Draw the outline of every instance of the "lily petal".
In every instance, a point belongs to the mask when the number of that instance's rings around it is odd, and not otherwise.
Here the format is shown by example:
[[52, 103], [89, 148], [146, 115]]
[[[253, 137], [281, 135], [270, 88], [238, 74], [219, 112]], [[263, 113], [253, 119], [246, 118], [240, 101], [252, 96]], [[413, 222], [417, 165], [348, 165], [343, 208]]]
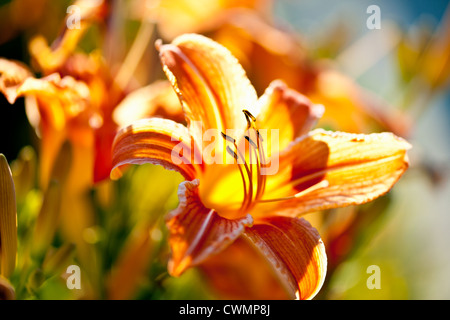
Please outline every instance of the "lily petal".
[[245, 118], [242, 113], [242, 109], [251, 109], [257, 101], [257, 94], [247, 77], [243, 69], [237, 60], [226, 48], [203, 36], [194, 34], [186, 34], [176, 38], [171, 44], [159, 46], [160, 56], [166, 75], [171, 82], [182, 103], [186, 117], [194, 136], [201, 135], [204, 129], [217, 129], [225, 132], [225, 129], [244, 129], [246, 124]]
[[327, 260], [324, 246], [317, 231], [304, 218], [297, 218], [273, 216], [256, 221], [254, 226], [246, 229], [245, 235], [257, 249], [259, 249], [272, 265], [286, 288], [293, 298], [302, 299], [310, 299], [315, 296], [322, 286], [325, 278], [327, 267]]
[[287, 87], [285, 83], [279, 80], [272, 82], [258, 102], [259, 102], [261, 109], [257, 119], [258, 127], [268, 129], [279, 129], [279, 144], [277, 150], [270, 149], [273, 153], [283, 149], [296, 138], [307, 133], [313, 128], [324, 112], [324, 106], [313, 104], [308, 98], [296, 91]]
[[[203, 171], [201, 156], [199, 156], [193, 140], [186, 127], [173, 121], [160, 118], [152, 118], [138, 121], [131, 125], [120, 130], [117, 134], [113, 144], [112, 155], [113, 170], [111, 172], [111, 179], [117, 179], [122, 175], [121, 166], [129, 164], [140, 164], [149, 163], [163, 165], [165, 168], [175, 170], [181, 173], [186, 179], [191, 180], [198, 176]], [[176, 153], [176, 159], [173, 159], [174, 151], [178, 148], [183, 151], [183, 154]]]
[[220, 253], [211, 257], [199, 266], [202, 273], [206, 275], [205, 279], [211, 288], [213, 292], [219, 295], [218, 299], [237, 300], [284, 300], [289, 299], [289, 295], [281, 284], [271, 265], [259, 250], [255, 250], [254, 246], [242, 236]]
[[180, 103], [169, 81], [157, 81], [147, 86], [139, 89], [138, 89], [130, 93], [118, 104], [113, 113], [113, 120], [121, 127], [128, 125], [137, 120], [154, 116], [160, 116], [180, 123], [185, 120]]
[[199, 264], [206, 260], [211, 255], [216, 254], [223, 250], [242, 234], [246, 226], [250, 226], [253, 222], [252, 216], [248, 215], [240, 219], [230, 220], [219, 216], [215, 210], [206, 208], [202, 203], [199, 197], [198, 191], [199, 179], [191, 181], [186, 181], [180, 184], [178, 193], [180, 201], [178, 208], [170, 213], [167, 217], [167, 225], [170, 231], [170, 236], [169, 243], [172, 252], [172, 256], [168, 266], [169, 273], [174, 276], [178, 276], [188, 268]]
[[[269, 197], [286, 197], [303, 192], [301, 196], [288, 200], [277, 202], [277, 208], [285, 208], [284, 215], [297, 215], [313, 211], [366, 203], [388, 192], [409, 166], [406, 152], [411, 146], [408, 142], [390, 133], [369, 134], [369, 135], [332, 132], [317, 129], [293, 142], [287, 150], [280, 155], [280, 170], [275, 177], [268, 177], [273, 180]], [[321, 181], [322, 185], [315, 185]]]
[[21, 63], [17, 61], [9, 60], [0, 58], [0, 91], [4, 94], [7, 99], [9, 103], [13, 104], [17, 97], [17, 89], [27, 78], [31, 76], [31, 73], [27, 67]]
[[60, 75], [55, 73], [41, 79], [37, 79], [27, 74], [25, 69], [21, 69], [12, 61], [4, 60], [0, 62], [0, 69], [2, 64], [6, 65], [9, 69], [3, 73], [0, 79], [0, 91], [4, 93], [10, 103], [14, 103], [17, 98], [24, 96], [34, 96], [38, 100], [40, 120], [58, 130], [62, 130], [68, 118], [75, 117], [85, 110], [89, 97], [89, 89], [84, 83], [69, 76], [61, 78]]
[[89, 89], [84, 82], [76, 80], [69, 76], [61, 78], [59, 74], [52, 74], [43, 78], [39, 79], [29, 76], [20, 81], [18, 77], [15, 86], [9, 86], [7, 91], [3, 90], [10, 102], [14, 103], [17, 98], [23, 96], [27, 97], [26, 104], [28, 117], [33, 120], [31, 121], [43, 142], [41, 148], [42, 157], [40, 165], [40, 176], [41, 184], [44, 188], [47, 186], [51, 168], [58, 152], [65, 139], [68, 138], [80, 145], [86, 146], [91, 144], [93, 139], [91, 129], [86, 118], [90, 116], [87, 106], [89, 102], [90, 96]]
[[14, 270], [16, 262], [17, 244], [16, 205], [14, 184], [11, 172], [7, 161], [3, 154], [0, 154], [0, 276], [9, 277]]

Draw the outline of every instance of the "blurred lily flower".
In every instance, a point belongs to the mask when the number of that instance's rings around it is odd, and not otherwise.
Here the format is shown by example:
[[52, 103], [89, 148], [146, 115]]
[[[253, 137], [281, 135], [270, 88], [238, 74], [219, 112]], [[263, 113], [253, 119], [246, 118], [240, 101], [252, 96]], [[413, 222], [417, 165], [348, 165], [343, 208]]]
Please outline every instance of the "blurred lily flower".
[[[135, 87], [128, 85], [130, 79], [118, 81], [107, 66], [103, 57], [97, 50], [87, 54], [75, 52], [79, 41], [93, 23], [104, 20], [109, 12], [109, 1], [97, 1], [95, 5], [85, 0], [78, 0], [73, 5], [80, 9], [80, 28], [68, 28], [70, 14], [67, 16], [64, 27], [59, 37], [49, 46], [46, 40], [41, 36], [34, 37], [28, 46], [33, 60], [44, 77], [39, 79], [35, 78], [25, 65], [18, 62], [0, 59], [0, 89], [12, 104], [19, 97], [26, 96], [27, 115], [42, 141], [40, 171], [41, 186], [45, 188], [48, 182], [50, 172], [57, 155], [64, 141], [68, 140], [73, 144], [74, 150], [73, 177], [74, 189], [80, 191], [108, 177], [111, 167], [111, 145], [117, 129], [117, 122], [122, 123], [130, 119], [161, 113], [165, 115], [177, 117], [180, 111], [166, 111], [162, 108], [168, 104], [158, 104], [139, 100], [148, 109], [140, 108], [135, 114], [132, 107], [128, 112], [113, 116], [115, 108], [121, 104], [123, 108], [135, 104], [139, 93], [133, 93], [124, 103], [120, 103]], [[153, 99], [151, 94], [147, 100]]]
[[[120, 178], [123, 166], [133, 164], [154, 163], [179, 172], [187, 179], [179, 187], [179, 207], [167, 216], [172, 255], [168, 268], [171, 275], [178, 276], [190, 267], [200, 265], [214, 255], [220, 253], [238, 239], [242, 239], [262, 254], [291, 298], [307, 299], [314, 297], [320, 289], [325, 278], [327, 261], [323, 244], [318, 233], [301, 215], [310, 212], [332, 208], [365, 203], [385, 194], [408, 168], [406, 150], [411, 147], [406, 141], [390, 133], [364, 135], [325, 131], [320, 129], [310, 131], [323, 113], [323, 107], [312, 103], [304, 96], [289, 88], [282, 81], [273, 81], [259, 100], [242, 67], [227, 49], [206, 37], [193, 34], [179, 36], [170, 44], [158, 46], [164, 70], [182, 104], [188, 127], [167, 119], [154, 118], [137, 122], [121, 130], [114, 140], [112, 178]], [[215, 157], [229, 154], [236, 160], [234, 164], [217, 164], [207, 157], [213, 156], [199, 152], [205, 147], [202, 135], [209, 129], [220, 130], [224, 139], [215, 140]], [[264, 148], [263, 138], [259, 133], [262, 128], [279, 130], [279, 148]], [[274, 161], [278, 156], [280, 169], [273, 175], [262, 174], [267, 158]], [[180, 145], [191, 155], [182, 154], [188, 161], [175, 162], [172, 157], [174, 148]], [[234, 137], [225, 134], [227, 129], [245, 129], [245, 133]], [[243, 142], [250, 151], [244, 155], [240, 154], [238, 147]], [[252, 154], [257, 164], [247, 160]]]
[[182, 0], [165, 0], [161, 1], [136, 1], [131, 8], [135, 16], [147, 18], [156, 23], [163, 38], [171, 41], [175, 36], [192, 32], [205, 34], [227, 47], [240, 61], [258, 92], [262, 93], [272, 80], [276, 78], [283, 80], [289, 86], [307, 96], [315, 103], [328, 106], [320, 124], [333, 129], [356, 133], [389, 130], [400, 136], [407, 136], [410, 128], [409, 120], [407, 116], [378, 97], [357, 85], [353, 80], [333, 68], [328, 60], [312, 57], [305, 46], [300, 42], [298, 35], [274, 26], [273, 19], [269, 13], [272, 1], [201, 1], [194, 3]]
[[[35, 232], [39, 239], [34, 245], [33, 254], [37, 256], [44, 254], [54, 235], [60, 221], [64, 236], [72, 243], [76, 244], [78, 257], [95, 278], [96, 263], [94, 249], [83, 237], [84, 231], [95, 224], [94, 208], [88, 193], [94, 184], [108, 178], [111, 167], [111, 147], [118, 126], [113, 117], [114, 109], [120, 105], [134, 104], [138, 95], [134, 94], [121, 104], [123, 100], [136, 86], [130, 85], [133, 70], [129, 70], [119, 81], [108, 67], [103, 56], [97, 51], [86, 53], [76, 52], [79, 43], [83, 36], [94, 23], [103, 23], [109, 12], [110, 1], [74, 1], [74, 6], [79, 9], [79, 27], [70, 28], [70, 13], [66, 18], [61, 34], [50, 46], [42, 36], [37, 36], [28, 44], [33, 61], [43, 76], [39, 78], [34, 77], [31, 71], [23, 64], [12, 60], [0, 59], [0, 90], [12, 104], [20, 97], [25, 97], [27, 116], [37, 133], [41, 144], [39, 152], [39, 185], [45, 192], [44, 205], [39, 216]], [[165, 111], [150, 102], [145, 104], [152, 115]], [[138, 115], [134, 116], [129, 111], [126, 116], [132, 120], [145, 115], [145, 111], [141, 108]], [[68, 169], [64, 175], [55, 173], [62, 168]]]
[[17, 251], [17, 227], [16, 206], [15, 191], [14, 184], [10, 168], [6, 159], [3, 154], [0, 154], [0, 276], [7, 278], [11, 276], [15, 268]]
[[73, 152], [67, 180], [61, 193], [62, 199], [63, 224], [66, 233], [72, 241], [80, 240], [80, 230], [92, 224], [92, 209], [86, 198], [87, 188], [92, 185], [93, 158], [92, 153], [93, 140], [92, 129], [88, 123], [92, 112], [88, 107], [90, 92], [86, 84], [69, 76], [61, 77], [57, 72], [39, 79], [32, 77], [28, 69], [16, 62], [0, 59], [1, 73], [1, 90], [12, 104], [19, 96], [25, 96], [27, 112], [30, 123], [34, 124], [41, 138], [40, 161], [39, 175], [41, 188], [46, 191], [50, 184], [50, 180], [58, 155], [65, 150], [63, 146], [66, 140], [70, 141]]
[[297, 34], [273, 26], [260, 16], [249, 10], [235, 10], [222, 18], [208, 34], [229, 49], [242, 63], [257, 91], [261, 93], [274, 78], [282, 79], [289, 86], [307, 96], [313, 103], [322, 104], [327, 107], [319, 125], [334, 129], [355, 133], [367, 133], [375, 131], [390, 131], [401, 136], [407, 136], [410, 125], [407, 116], [358, 84], [335, 68], [330, 60], [318, 59], [311, 55]]
[[200, 33], [211, 30], [215, 25], [225, 15], [230, 11], [237, 8], [247, 8], [261, 12], [266, 12], [271, 1], [263, 0], [247, 0], [243, 1], [229, 0], [201, 0], [193, 2], [188, 0], [134, 0], [131, 9], [133, 15], [140, 18], [144, 17], [158, 24], [159, 30], [158, 30], [165, 39], [172, 39], [184, 33]]
[[449, 83], [450, 71], [450, 41], [448, 35], [450, 31], [450, 5], [444, 14], [440, 27], [436, 32], [432, 33], [426, 25], [419, 25], [412, 28], [409, 33], [405, 33], [398, 47], [397, 55], [398, 57], [398, 65], [404, 80], [407, 83], [416, 78], [422, 81], [416, 85], [420, 86], [427, 85], [432, 92], [445, 87]]

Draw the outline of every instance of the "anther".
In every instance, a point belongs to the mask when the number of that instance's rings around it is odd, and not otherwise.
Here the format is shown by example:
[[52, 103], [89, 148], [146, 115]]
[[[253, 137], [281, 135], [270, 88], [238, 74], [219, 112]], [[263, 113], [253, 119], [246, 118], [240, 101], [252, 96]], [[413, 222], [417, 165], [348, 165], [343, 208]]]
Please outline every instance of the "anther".
[[256, 119], [248, 110], [244, 109], [242, 111], [246, 117], [247, 118], [251, 119], [252, 122], [256, 122]]
[[248, 136], [246, 134], [245, 138], [253, 147], [257, 149], [258, 147], [256, 143]]
[[221, 133], [222, 137], [228, 141], [233, 142], [231, 143], [236, 144], [236, 140], [233, 138], [229, 136], [222, 132]]
[[254, 123], [256, 122], [256, 118], [247, 110], [246, 111], [245, 109], [241, 111], [244, 113], [247, 123], [247, 129], [254, 127]]
[[226, 146], [226, 149], [229, 154], [234, 157], [235, 161], [236, 159], [237, 161], [238, 157], [237, 153], [232, 150], [229, 146]]

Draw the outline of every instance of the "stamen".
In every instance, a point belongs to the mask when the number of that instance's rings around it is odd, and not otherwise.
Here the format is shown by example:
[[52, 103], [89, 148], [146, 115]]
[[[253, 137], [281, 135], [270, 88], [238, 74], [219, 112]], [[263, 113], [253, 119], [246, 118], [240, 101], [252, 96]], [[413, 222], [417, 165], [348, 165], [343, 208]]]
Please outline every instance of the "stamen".
[[233, 142], [231, 143], [236, 144], [236, 140], [233, 138], [229, 136], [222, 132], [221, 133], [222, 137], [228, 141]]
[[[257, 137], [258, 137], [257, 144], [257, 148], [259, 156], [260, 162], [260, 167], [261, 167], [265, 166], [266, 162], [264, 148], [262, 142], [263, 141], [258, 129], [256, 129]], [[264, 192], [266, 183], [266, 175], [263, 175], [259, 174], [258, 177], [258, 186], [262, 186], [257, 190], [257, 195], [256, 199], [259, 200], [262, 196]]]
[[229, 154], [234, 157], [235, 160], [238, 160], [238, 155], [228, 146], [226, 146], [226, 149]]
[[260, 141], [263, 142], [264, 141], [261, 135], [260, 134], [259, 130], [257, 128], [256, 130], [257, 136]]
[[249, 181], [249, 185], [248, 196], [247, 198], [246, 196], [241, 207], [241, 209], [244, 208], [244, 210], [249, 208], [252, 202], [253, 186], [253, 182], [252, 175], [250, 172], [249, 168], [245, 160], [245, 158], [237, 147], [236, 143], [235, 145], [236, 151], [237, 151], [239, 156], [242, 158], [244, 167], [246, 170]]
[[257, 202], [274, 202], [288, 200], [297, 198], [297, 199], [302, 197], [314, 191], [325, 188], [329, 186], [329, 182], [327, 180], [323, 180], [318, 183], [302, 191], [295, 194], [296, 195], [281, 198], [269, 199], [260, 200]]
[[244, 109], [242, 110], [246, 118], [247, 124], [247, 129], [254, 127], [254, 123], [256, 122], [256, 118], [247, 110]]
[[257, 149], [257, 145], [256, 144], [250, 137], [246, 135], [245, 138], [253, 147]]
[[260, 197], [262, 185], [261, 172], [261, 163], [259, 155], [258, 157], [259, 150], [256, 148], [253, 149], [253, 150], [256, 160], [257, 176], [256, 174], [257, 180], [257, 188], [255, 198], [256, 202]]
[[[251, 128], [256, 132], [257, 139], [257, 143], [253, 142], [255, 141], [250, 138], [250, 134], [245, 136], [246, 139], [253, 148], [253, 152], [255, 153], [255, 158], [257, 161], [256, 168], [257, 166], [257, 188], [254, 201], [258, 201], [261, 197], [265, 189], [266, 177], [261, 174], [261, 168], [265, 163], [265, 156], [263, 147], [259, 145], [262, 144], [263, 139], [259, 131], [256, 127], [256, 118], [248, 110], [244, 109], [241, 111], [243, 112], [247, 122], [247, 131]], [[253, 169], [252, 171], [252, 179], [253, 177]], [[251, 162], [251, 169], [253, 164]]]
[[[265, 164], [265, 154], [263, 144], [263, 139], [259, 131], [256, 127], [256, 118], [249, 111], [244, 109], [243, 112], [247, 122], [247, 130], [248, 134], [244, 135], [245, 139], [248, 141], [250, 150], [248, 155], [249, 165], [246, 160], [247, 154], [248, 153], [242, 154], [238, 147], [235, 139], [221, 132], [222, 138], [234, 144], [234, 150], [229, 146], [226, 147], [227, 152], [232, 155], [237, 162], [244, 185], [244, 198], [239, 211], [241, 213], [250, 209], [258, 202], [266, 202], [283, 200], [284, 199], [260, 200], [264, 193], [266, 182], [266, 176], [262, 174], [262, 169]], [[256, 160], [256, 191], [253, 190], [254, 181], [253, 180], [255, 171], [253, 167], [253, 155]], [[245, 169], [249, 185], [247, 189], [246, 179], [242, 165]], [[251, 138], [252, 132], [253, 130], [255, 132], [256, 138]], [[294, 196], [292, 197], [300, 196], [300, 194]]]
[[[240, 164], [238, 164], [238, 167], [240, 172], [241, 178], [243, 182], [244, 198], [241, 204], [239, 211], [241, 211], [244, 206], [246, 205], [248, 197], [248, 193], [246, 184], [246, 180], [242, 169]], [[237, 153], [232, 150], [228, 145], [226, 148], [226, 149], [229, 154], [233, 156], [236, 161], [237, 163], [238, 161], [238, 157]]]
[[242, 110], [247, 119], [250, 118], [252, 122], [256, 122], [256, 119], [248, 110], [244, 109]]
[[[242, 211], [249, 207], [252, 201], [253, 185], [252, 178], [252, 174], [245, 160], [245, 158], [237, 147], [236, 140], [222, 132], [221, 133], [223, 138], [228, 141], [232, 142], [234, 146], [236, 151], [233, 151], [227, 144], [226, 148], [227, 152], [234, 157], [240, 171], [241, 177], [243, 181], [244, 193], [244, 198], [240, 207], [239, 211]], [[242, 162], [247, 174], [249, 182], [249, 188], [247, 191], [246, 181], [245, 176], [241, 167], [243, 165], [238, 161], [242, 158]]]

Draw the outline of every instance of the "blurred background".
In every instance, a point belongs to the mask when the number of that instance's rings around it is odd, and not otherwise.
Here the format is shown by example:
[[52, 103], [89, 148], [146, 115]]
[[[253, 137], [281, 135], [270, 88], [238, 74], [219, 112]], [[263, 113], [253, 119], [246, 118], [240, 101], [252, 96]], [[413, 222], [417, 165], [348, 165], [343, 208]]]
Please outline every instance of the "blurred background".
[[[308, 1], [281, 0], [275, 1], [174, 1], [92, 1], [0, 0], [0, 57], [21, 61], [38, 78], [57, 72], [90, 84], [101, 82], [104, 86], [103, 99], [109, 103], [99, 103], [89, 115], [88, 131], [92, 141], [79, 150], [73, 134], [67, 134], [71, 147], [59, 141], [54, 163], [64, 163], [63, 152], [75, 156], [102, 144], [117, 128], [133, 120], [120, 117], [120, 107], [128, 96], [145, 105], [139, 116], [165, 116], [176, 120], [180, 115], [167, 113], [163, 104], [172, 100], [159, 97], [151, 88], [146, 98], [131, 94], [164, 78], [153, 42], [161, 37], [165, 43], [184, 32], [197, 32], [209, 36], [228, 47], [240, 61], [260, 95], [271, 80], [281, 78], [315, 102], [324, 104], [327, 111], [318, 126], [328, 129], [363, 133], [391, 131], [408, 140], [413, 146], [409, 153], [410, 168], [388, 194], [367, 205], [310, 214], [305, 217], [318, 229], [325, 242], [329, 263], [327, 279], [316, 299], [450, 299], [450, 142], [450, 11], [448, 1], [382, 1], [330, 0]], [[12, 105], [0, 94], [0, 151], [9, 161], [15, 178], [18, 207], [18, 265], [10, 279], [18, 299], [65, 299], [88, 298], [145, 299], [203, 299], [242, 296], [226, 288], [217, 288], [201, 269], [192, 269], [179, 278], [168, 277], [166, 269], [168, 252], [163, 215], [177, 206], [177, 186], [182, 180], [181, 176], [152, 165], [133, 167], [116, 183], [103, 178], [83, 186], [82, 191], [68, 182], [58, 192], [42, 181], [46, 133], [44, 115], [37, 124], [27, 100], [20, 98]], [[64, 225], [70, 223], [70, 217], [63, 217], [65, 199], [70, 203], [86, 202], [88, 217], [78, 223], [78, 233], [67, 235]], [[81, 292], [67, 291], [64, 280], [64, 267], [71, 263], [80, 264], [88, 276]], [[32, 244], [37, 221], [47, 219], [54, 210], [60, 224], [46, 227], [51, 236], [44, 249], [36, 250]], [[65, 29], [66, 10], [73, 3], [80, 5], [86, 26], [77, 31]], [[66, 64], [73, 51], [92, 58], [101, 54], [100, 67], [80, 71], [77, 63]], [[381, 274], [381, 289], [368, 289], [366, 285], [369, 265], [379, 265]], [[366, 11], [372, 4], [380, 8], [380, 29], [369, 29], [366, 22], [374, 13]], [[54, 67], [44, 56], [49, 50], [55, 53], [60, 48], [65, 61]], [[29, 44], [38, 34], [47, 40], [48, 47]], [[75, 197], [63, 198], [66, 190], [74, 191]], [[105, 125], [110, 118], [114, 118], [111, 131]], [[101, 117], [101, 126], [94, 124], [97, 114]], [[51, 202], [64, 204], [50, 210]], [[97, 162], [98, 151], [91, 157]]]
[[[413, 145], [410, 155], [411, 168], [393, 189], [392, 203], [379, 219], [365, 230], [364, 236], [359, 239], [361, 243], [352, 256], [340, 265], [331, 279], [328, 298], [347, 299], [450, 299], [450, 279], [448, 272], [450, 265], [450, 252], [446, 249], [450, 241], [447, 229], [450, 224], [449, 210], [450, 200], [449, 168], [450, 160], [450, 128], [450, 92], [447, 85], [429, 96], [427, 85], [404, 69], [405, 63], [400, 60], [412, 58], [416, 49], [403, 55], [402, 48], [406, 38], [414, 48], [430, 45], [427, 34], [440, 31], [445, 34], [447, 45], [450, 37], [448, 0], [429, 3], [414, 1], [318, 1], [313, 4], [303, 1], [277, 1], [278, 14], [305, 38], [309, 47], [316, 51], [318, 55], [328, 55], [342, 72], [352, 77], [356, 82], [380, 96], [393, 105], [401, 106], [414, 120], [408, 139]], [[365, 26], [366, 18], [371, 14], [364, 14], [367, 7], [373, 4], [380, 6], [382, 21], [380, 30], [368, 30]], [[381, 290], [368, 290], [365, 283], [367, 278], [366, 267], [373, 264], [381, 267]], [[337, 42], [340, 47], [336, 52], [320, 48]], [[408, 98], [412, 90], [417, 90], [414, 98]], [[448, 50], [445, 54], [447, 66], [450, 55]], [[348, 37], [343, 36], [340, 44], [339, 37], [342, 33]]]

